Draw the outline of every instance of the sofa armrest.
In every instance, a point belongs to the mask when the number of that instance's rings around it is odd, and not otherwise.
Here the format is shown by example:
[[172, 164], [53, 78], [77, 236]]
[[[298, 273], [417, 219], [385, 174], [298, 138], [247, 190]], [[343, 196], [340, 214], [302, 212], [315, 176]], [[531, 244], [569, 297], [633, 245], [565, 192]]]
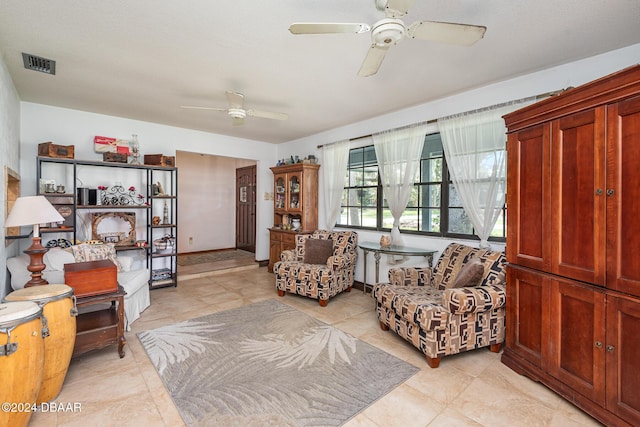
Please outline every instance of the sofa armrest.
[[506, 302], [506, 288], [504, 284], [448, 289], [443, 292], [443, 305], [453, 314], [457, 314], [478, 312], [494, 310], [505, 306]]
[[280, 260], [283, 261], [296, 261], [296, 257], [295, 250], [283, 250], [280, 255]]
[[357, 257], [357, 253], [349, 253], [341, 255], [337, 255], [329, 257], [327, 261], [327, 266], [333, 269], [334, 271], [344, 269], [350, 266], [355, 264]]
[[389, 283], [399, 286], [431, 286], [432, 269], [428, 267], [423, 268], [413, 267], [400, 267], [390, 269], [388, 273]]

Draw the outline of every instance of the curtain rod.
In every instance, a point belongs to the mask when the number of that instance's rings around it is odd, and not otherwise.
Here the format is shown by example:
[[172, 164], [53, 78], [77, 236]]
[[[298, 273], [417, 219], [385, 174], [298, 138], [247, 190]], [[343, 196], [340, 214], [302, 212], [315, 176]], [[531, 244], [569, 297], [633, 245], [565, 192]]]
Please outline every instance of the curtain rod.
[[[467, 111], [462, 113], [457, 113], [453, 115], [475, 113], [487, 110], [493, 108], [505, 106], [509, 104], [514, 102], [523, 101], [529, 99], [534, 99], [537, 101], [541, 99], [550, 97], [565, 92], [573, 87], [568, 87], [566, 88], [547, 92], [533, 96], [510, 101], [476, 109]], [[349, 138], [348, 141], [355, 141], [360, 139], [369, 138], [373, 136], [373, 134], [369, 134], [360, 136], [357, 137]], [[433, 119], [426, 121], [413, 124], [407, 126], [409, 126], [425, 124], [432, 124], [437, 123], [437, 119]], [[317, 145], [317, 149], [334, 144], [335, 142], [330, 143]], [[406, 126], [393, 129], [400, 129]]]

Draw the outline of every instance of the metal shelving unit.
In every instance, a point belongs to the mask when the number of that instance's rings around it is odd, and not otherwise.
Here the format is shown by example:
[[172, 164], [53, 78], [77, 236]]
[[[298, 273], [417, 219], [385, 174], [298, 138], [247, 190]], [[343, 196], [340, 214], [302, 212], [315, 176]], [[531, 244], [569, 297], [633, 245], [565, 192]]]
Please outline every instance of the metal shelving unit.
[[[62, 227], [40, 227], [42, 235], [57, 233], [70, 237], [72, 242], [76, 242], [78, 235], [77, 221], [81, 212], [90, 211], [96, 212], [123, 211], [142, 212], [146, 221], [146, 245], [142, 247], [131, 245], [116, 246], [116, 251], [144, 251], [147, 267], [150, 271], [149, 287], [153, 288], [177, 286], [177, 239], [178, 225], [177, 168], [151, 165], [134, 165], [130, 164], [45, 157], [37, 156], [36, 194], [46, 196], [56, 208], [65, 210], [69, 219]], [[77, 189], [79, 167], [113, 168], [141, 171], [141, 185], [140, 189], [144, 202], [138, 205], [98, 205], [78, 204]], [[47, 164], [59, 164], [67, 168], [58, 174], [67, 175], [65, 193], [45, 193], [40, 187], [40, 182], [43, 177], [43, 167]], [[172, 236], [173, 245], [170, 250], [160, 250], [154, 242], [166, 236]], [[161, 193], [156, 193], [158, 181], [167, 183], [167, 188]], [[161, 217], [161, 224], [153, 224], [153, 216]], [[164, 210], [167, 205], [166, 219]]]

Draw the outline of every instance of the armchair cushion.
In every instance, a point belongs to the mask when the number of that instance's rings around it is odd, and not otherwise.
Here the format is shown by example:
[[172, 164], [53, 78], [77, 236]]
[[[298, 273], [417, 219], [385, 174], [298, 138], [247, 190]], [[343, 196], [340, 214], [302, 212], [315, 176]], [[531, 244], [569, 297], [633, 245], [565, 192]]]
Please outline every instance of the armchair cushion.
[[441, 330], [446, 327], [450, 314], [442, 305], [444, 291], [428, 287], [400, 286], [396, 286], [389, 284], [376, 284], [373, 290], [373, 296], [379, 305], [396, 314], [405, 321], [418, 325], [423, 329], [428, 330]]
[[328, 260], [333, 254], [333, 239], [305, 239], [304, 246], [305, 244], [304, 258], [303, 262], [309, 264], [317, 264], [326, 265]]
[[451, 283], [450, 288], [474, 287], [480, 284], [485, 272], [484, 266], [482, 261], [479, 257], [475, 257], [470, 260], [461, 268], [452, 284]]

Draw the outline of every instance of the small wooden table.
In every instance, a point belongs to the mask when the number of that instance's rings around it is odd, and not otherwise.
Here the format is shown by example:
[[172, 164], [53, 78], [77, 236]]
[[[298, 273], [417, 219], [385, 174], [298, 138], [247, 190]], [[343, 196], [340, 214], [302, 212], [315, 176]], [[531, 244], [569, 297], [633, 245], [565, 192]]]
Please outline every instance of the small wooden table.
[[368, 286], [373, 287], [373, 285], [368, 285], [366, 280], [367, 274], [367, 255], [369, 252], [373, 252], [376, 265], [375, 276], [375, 283], [379, 283], [379, 265], [381, 254], [409, 256], [423, 256], [427, 258], [427, 262], [432, 268], [433, 256], [438, 251], [430, 249], [415, 248], [397, 245], [391, 245], [387, 247], [382, 247], [379, 243], [369, 242], [362, 242], [357, 245], [364, 251], [364, 266], [363, 289], [365, 293]]
[[118, 353], [121, 359], [125, 356], [124, 348], [126, 341], [124, 334], [124, 297], [127, 292], [120, 285], [116, 292], [78, 298], [76, 303], [79, 311], [76, 323], [76, 338], [73, 357], [96, 349], [100, 349], [118, 342]]

